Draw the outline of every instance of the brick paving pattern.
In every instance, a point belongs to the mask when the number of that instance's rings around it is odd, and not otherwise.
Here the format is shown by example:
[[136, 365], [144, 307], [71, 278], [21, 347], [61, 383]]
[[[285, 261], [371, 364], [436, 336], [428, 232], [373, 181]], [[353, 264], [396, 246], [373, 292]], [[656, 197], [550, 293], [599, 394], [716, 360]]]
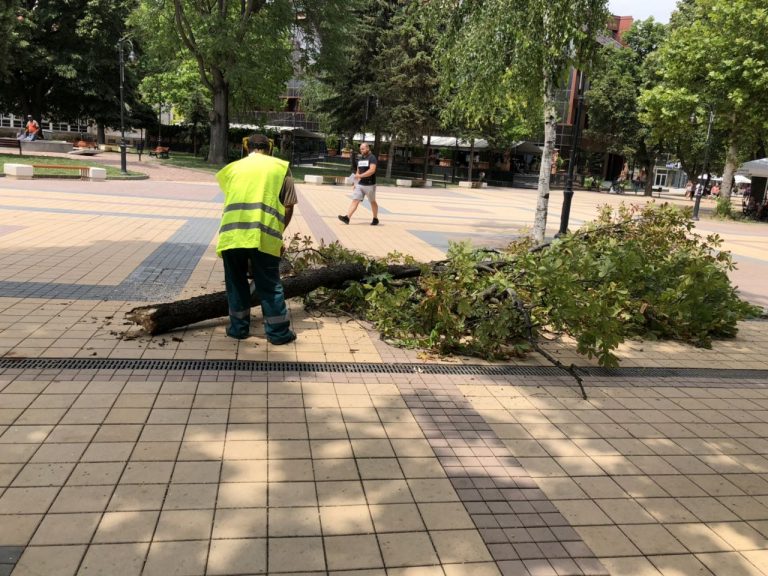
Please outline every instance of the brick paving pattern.
[[[225, 338], [225, 320], [212, 320], [152, 339], [124, 324], [123, 315], [136, 304], [223, 290], [223, 272], [213, 249], [221, 199], [211, 174], [165, 167], [155, 160], [129, 164], [151, 175], [147, 181], [91, 183], [57, 180], [0, 183], [0, 354], [4, 358], [83, 358], [81, 366], [0, 364], [0, 576], [327, 574], [351, 576], [576, 575], [768, 575], [768, 327], [764, 320], [741, 323], [739, 336], [704, 351], [669, 342], [628, 342], [619, 349], [622, 370], [584, 372], [589, 399], [582, 400], [571, 378], [546, 368], [538, 356], [510, 361], [518, 371], [483, 373], [476, 358], [442, 359], [386, 345], [365, 323], [306, 314], [298, 301], [289, 303], [299, 340], [282, 348], [267, 344], [259, 320], [246, 341]], [[449, 239], [497, 245], [530, 223], [535, 197], [529, 190], [414, 190], [380, 187], [381, 225], [372, 229], [365, 205], [347, 227], [335, 219], [349, 205], [348, 187], [299, 185], [300, 205], [288, 233], [308, 234], [380, 256], [396, 250], [425, 261], [442, 258]], [[766, 233], [763, 227], [703, 220], [696, 225], [704, 232], [719, 232], [741, 264], [734, 277], [751, 300], [765, 304]], [[595, 204], [623, 199], [579, 192], [574, 199], [573, 224], [593, 216]], [[183, 364], [182, 360], [271, 361], [269, 369], [229, 370]], [[547, 349], [565, 363], [593, 367], [566, 337], [547, 343]], [[94, 369], [87, 359], [138, 359], [139, 364]], [[557, 225], [558, 192], [552, 193], [552, 224]], [[386, 368], [403, 363], [401, 374]], [[163, 359], [162, 369], [147, 363]]]

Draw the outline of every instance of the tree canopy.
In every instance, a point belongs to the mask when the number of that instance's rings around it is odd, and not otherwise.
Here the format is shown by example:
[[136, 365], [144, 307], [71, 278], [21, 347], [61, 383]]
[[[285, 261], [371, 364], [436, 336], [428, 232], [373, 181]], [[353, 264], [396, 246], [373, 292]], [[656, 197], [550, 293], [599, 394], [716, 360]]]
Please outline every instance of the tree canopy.
[[597, 35], [604, 30], [608, 17], [605, 0], [523, 0], [475, 0], [459, 3], [448, 0], [439, 0], [426, 5], [440, 22], [441, 31], [440, 51], [446, 55], [440, 68], [444, 74], [445, 89], [451, 102], [448, 113], [460, 124], [479, 127], [486, 123], [508, 123], [535, 114], [543, 121], [545, 146], [540, 169], [537, 206], [532, 236], [538, 243], [543, 241], [546, 224], [550, 173], [558, 119], [555, 107], [555, 89], [563, 85], [568, 72], [572, 66], [588, 70], [598, 46]]
[[[586, 133], [591, 139], [605, 146], [608, 151], [632, 158], [643, 166], [647, 176], [652, 174], [656, 159], [662, 149], [661, 142], [652, 135], [649, 126], [641, 122], [639, 97], [642, 90], [651, 88], [656, 80], [653, 56], [666, 37], [666, 26], [650, 18], [643, 21], [637, 21], [622, 37], [627, 46], [605, 45], [601, 50], [599, 62], [590, 78], [590, 84], [586, 96], [589, 106], [589, 128]], [[646, 180], [646, 195], [651, 196], [653, 181], [649, 176]]]
[[[227, 141], [230, 107], [235, 101], [248, 108], [275, 109], [293, 71], [303, 65], [331, 63], [339, 45], [338, 30], [343, 28], [345, 19], [340, 0], [308, 0], [298, 3], [281, 0], [267, 3], [263, 2], [224, 0], [214, 3], [202, 3], [189, 0], [174, 0], [170, 3], [159, 0], [142, 0], [135, 20], [152, 26], [141, 25], [142, 34], [156, 35], [160, 33], [177, 40], [195, 64], [201, 84], [209, 95], [209, 117], [211, 130], [209, 162], [224, 163], [228, 158]], [[177, 56], [174, 49], [169, 55]]]
[[[43, 115], [72, 120], [85, 117], [116, 125], [119, 118], [119, 72], [116, 43], [125, 33], [125, 18], [134, 5], [133, 0], [53, 0], [43, 3], [32, 0], [22, 0], [12, 9], [16, 17], [11, 19], [8, 40], [7, 70], [0, 85], [0, 105], [7, 110], [36, 115], [39, 119]], [[130, 73], [125, 79], [129, 84], [134, 81]], [[133, 91], [129, 90], [125, 93], [130, 100]]]
[[768, 107], [768, 45], [765, 40], [768, 35], [768, 10], [763, 0], [687, 0], [680, 4], [678, 12], [673, 16], [669, 38], [659, 51], [659, 84], [643, 94], [643, 104], [648, 110], [646, 122], [654, 126], [659, 137], [670, 136], [673, 130], [681, 128], [693, 113], [705, 123], [710, 111], [714, 113], [715, 130], [725, 135], [725, 162], [721, 195], [730, 197], [732, 177], [745, 152], [755, 147], [768, 122], [765, 112]]

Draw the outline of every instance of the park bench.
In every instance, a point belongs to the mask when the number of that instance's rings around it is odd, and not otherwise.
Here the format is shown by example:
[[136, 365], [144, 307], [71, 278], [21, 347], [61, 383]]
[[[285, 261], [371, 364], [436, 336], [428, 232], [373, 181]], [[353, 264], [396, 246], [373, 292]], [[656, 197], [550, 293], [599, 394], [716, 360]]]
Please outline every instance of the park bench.
[[71, 170], [78, 171], [82, 180], [88, 180], [89, 174], [90, 166], [66, 165], [40, 164], [32, 164], [33, 169], [67, 170]]
[[473, 180], [471, 181], [460, 181], [459, 184], [460, 187], [473, 188], [473, 189], [478, 188], [487, 188], [487, 183], [481, 180]]
[[304, 180], [307, 183], [316, 184], [320, 184], [343, 185], [347, 184], [347, 176], [323, 175], [311, 175], [307, 174], [309, 175], [305, 175]]
[[22, 154], [21, 142], [15, 138], [0, 138], [0, 147], [7, 148], [14, 148], [18, 149], [19, 155], [23, 155]]
[[169, 157], [170, 147], [157, 146], [149, 151], [149, 156], [154, 156], [161, 159], [168, 159]]
[[348, 177], [344, 176], [333, 176], [323, 175], [323, 183], [329, 184], [340, 185], [345, 185]]

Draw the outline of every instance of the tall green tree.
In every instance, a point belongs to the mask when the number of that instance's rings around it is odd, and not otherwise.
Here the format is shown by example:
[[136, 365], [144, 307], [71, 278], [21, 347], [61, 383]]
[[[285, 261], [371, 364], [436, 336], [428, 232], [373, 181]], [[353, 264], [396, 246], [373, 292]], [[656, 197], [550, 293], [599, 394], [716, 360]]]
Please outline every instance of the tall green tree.
[[537, 205], [532, 234], [535, 242], [543, 242], [548, 208], [550, 174], [558, 119], [555, 99], [556, 89], [562, 85], [571, 66], [588, 69], [598, 46], [596, 36], [605, 29], [607, 18], [606, 0], [473, 0], [457, 3], [452, 0], [439, 0], [428, 5], [442, 28], [441, 47], [447, 57], [441, 68], [445, 74], [447, 89], [455, 107], [463, 108], [466, 119], [491, 121], [499, 114], [503, 119], [538, 109], [543, 116], [544, 134], [544, 149], [539, 176]]
[[732, 178], [744, 154], [755, 148], [766, 127], [766, 110], [768, 105], [768, 12], [764, 0], [687, 0], [680, 4], [678, 13], [673, 16], [669, 39], [659, 51], [660, 83], [642, 96], [650, 120], [656, 115], [663, 116], [668, 120], [660, 125], [660, 130], [668, 130], [676, 124], [681, 127], [693, 113], [705, 123], [711, 111], [714, 115], [714, 131], [724, 135], [725, 158], [721, 196], [730, 198]]
[[368, 3], [349, 4], [350, 21], [347, 30], [348, 37], [355, 40], [341, 43], [340, 57], [328, 65], [320, 67], [314, 65], [311, 70], [312, 78], [309, 96], [304, 102], [308, 111], [321, 117], [328, 131], [347, 136], [348, 140], [361, 130], [372, 131], [378, 134], [389, 129], [390, 115], [386, 95], [379, 93], [382, 87], [378, 79], [381, 71], [377, 68], [377, 57], [380, 39], [391, 28], [392, 18], [397, 6], [397, 0], [374, 0]]
[[7, 72], [9, 57], [10, 44], [14, 22], [16, 18], [16, 0], [0, 0], [0, 78]]
[[[131, 0], [52, 0], [48, 2], [20, 0], [15, 8], [16, 16], [11, 26], [8, 70], [0, 85], [0, 103], [5, 109], [41, 117], [52, 116], [62, 120], [89, 117], [115, 126], [119, 117], [119, 79], [117, 41], [125, 34], [125, 19], [135, 3]], [[127, 80], [130, 84], [133, 78], [128, 74]], [[130, 98], [133, 92], [129, 90], [126, 95]]]
[[[390, 22], [390, 27], [379, 36], [379, 50], [375, 62], [375, 82], [377, 95], [383, 100], [388, 117], [387, 130], [391, 136], [391, 142], [400, 141], [417, 143], [420, 148], [423, 144], [422, 137], [427, 135], [427, 146], [440, 124], [439, 107], [439, 80], [433, 51], [437, 38], [425, 12], [421, 10], [418, 2], [409, 1], [399, 5]], [[424, 156], [423, 175], [425, 179], [428, 169], [428, 154]], [[388, 170], [392, 163], [388, 162]]]
[[298, 3], [281, 0], [258, 2], [251, 0], [220, 0], [216, 2], [199, 2], [192, 0], [141, 0], [141, 15], [136, 19], [155, 23], [153, 34], [159, 30], [169, 32], [180, 41], [196, 64], [201, 83], [209, 94], [210, 145], [208, 161], [214, 163], [224, 163], [227, 159], [227, 139], [230, 107], [235, 98], [250, 108], [275, 108], [292, 72], [304, 62], [326, 62], [337, 46], [337, 29], [328, 22], [336, 20], [343, 29], [344, 16], [340, 0], [308, 0]]
[[656, 82], [655, 63], [652, 57], [663, 43], [666, 36], [666, 26], [650, 19], [635, 22], [623, 36], [626, 46], [606, 45], [601, 49], [599, 62], [590, 78], [590, 85], [586, 95], [589, 106], [589, 128], [587, 132], [590, 138], [604, 145], [608, 151], [630, 158], [643, 167], [646, 177], [645, 195], [651, 196], [653, 183], [652, 174], [663, 143], [652, 134], [651, 128], [640, 120], [641, 111], [639, 99], [642, 90], [649, 90]]

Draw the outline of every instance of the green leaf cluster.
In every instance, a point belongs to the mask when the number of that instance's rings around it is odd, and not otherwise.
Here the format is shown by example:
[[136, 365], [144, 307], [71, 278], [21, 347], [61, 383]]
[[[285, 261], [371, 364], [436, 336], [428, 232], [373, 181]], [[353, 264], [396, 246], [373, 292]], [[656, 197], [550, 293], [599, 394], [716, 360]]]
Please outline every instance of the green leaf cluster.
[[[119, 82], [117, 42], [125, 33], [125, 21], [134, 4], [134, 0], [52, 0], [44, 3], [31, 0], [17, 0], [0, 9], [0, 53], [4, 43], [7, 47], [7, 64], [5, 74], [0, 74], [0, 106], [7, 111], [29, 113], [38, 117], [55, 118], [59, 121], [92, 118], [102, 123], [116, 125], [119, 120]], [[129, 72], [126, 76], [126, 101], [132, 104], [134, 80]], [[4, 58], [0, 55], [0, 68]]]
[[[642, 93], [641, 102], [645, 109], [644, 122], [653, 128], [657, 140], [677, 141], [679, 134], [691, 133], [689, 119], [692, 113], [700, 119], [697, 139], [704, 143], [708, 114], [712, 110], [714, 121], [712, 135], [712, 163], [715, 173], [721, 173], [724, 179], [722, 194], [729, 196], [731, 176], [742, 160], [753, 157], [768, 126], [765, 111], [768, 106], [768, 44], [765, 40], [768, 32], [768, 10], [764, 0], [687, 0], [680, 2], [671, 22], [669, 37], [657, 54], [658, 84]], [[681, 157], [690, 152], [690, 134], [683, 142]]]
[[[534, 347], [547, 332], [572, 336], [580, 353], [595, 358], [603, 366], [617, 365], [616, 348], [629, 338], [673, 339], [704, 347], [711, 346], [712, 339], [735, 336], [738, 321], [760, 313], [759, 309], [741, 300], [726, 274], [735, 266], [729, 253], [720, 250], [721, 239], [716, 235], [701, 236], [693, 232], [688, 212], [674, 206], [651, 203], [643, 207], [602, 208], [595, 221], [543, 248], [532, 249], [530, 239], [518, 240], [499, 253], [475, 249], [466, 243], [452, 244], [446, 260], [424, 267], [418, 279], [396, 280], [386, 273], [386, 263], [414, 261], [397, 253], [379, 261], [369, 261], [370, 275], [364, 283], [352, 283], [342, 291], [326, 290], [309, 295], [306, 302], [312, 309], [341, 311], [372, 321], [385, 339], [398, 345], [425, 349], [438, 354], [463, 354], [493, 359], [521, 354]], [[306, 238], [300, 251], [295, 244], [289, 251], [301, 254], [296, 265], [304, 268], [327, 262], [365, 262], [365, 257], [334, 244], [313, 249]]]
[[574, 336], [580, 353], [596, 357], [602, 365], [616, 365], [616, 358], [613, 352], [620, 343], [629, 338], [680, 340], [698, 346], [709, 347], [713, 337], [734, 337], [737, 321], [759, 311], [739, 298], [727, 275], [734, 266], [730, 254], [719, 250], [721, 240], [716, 234], [704, 237], [694, 233], [688, 213], [673, 206], [650, 204], [643, 208], [622, 206], [615, 214], [606, 206], [596, 220], [575, 234], [558, 241], [533, 261], [539, 268], [530, 276], [532, 292], [539, 300], [533, 312], [541, 324]]

